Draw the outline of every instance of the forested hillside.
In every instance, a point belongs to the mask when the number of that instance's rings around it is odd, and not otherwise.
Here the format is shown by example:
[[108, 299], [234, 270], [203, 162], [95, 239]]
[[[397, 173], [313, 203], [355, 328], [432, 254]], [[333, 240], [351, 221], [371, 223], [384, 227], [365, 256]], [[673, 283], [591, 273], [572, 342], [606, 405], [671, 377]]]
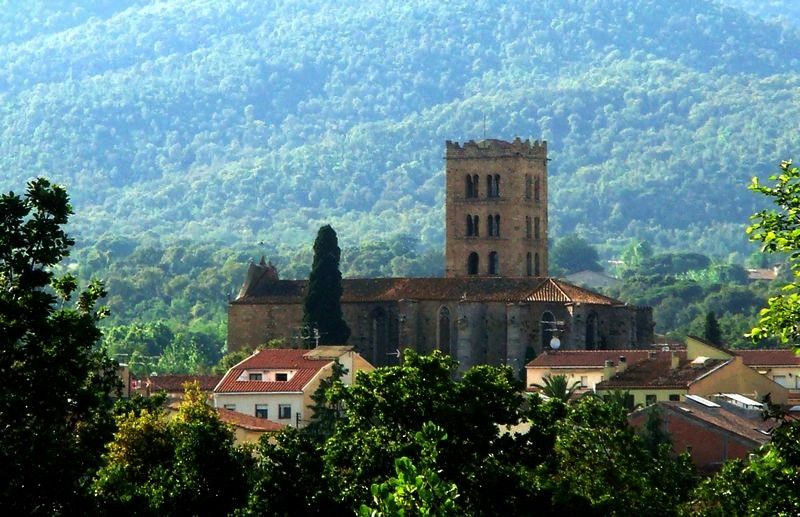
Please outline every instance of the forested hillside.
[[[700, 0], [541, 0], [537, 2], [388, 2], [278, 1], [143, 0], [92, 2], [42, 0], [5, 5], [0, 17], [0, 189], [19, 188], [23, 180], [44, 173], [67, 185], [77, 211], [73, 228], [85, 244], [107, 234], [137, 238], [148, 229], [160, 239], [222, 240], [230, 245], [308, 244], [320, 223], [331, 222], [347, 244], [402, 232], [420, 236], [423, 246], [441, 248], [443, 232], [443, 142], [483, 137], [487, 136], [545, 138], [551, 143], [551, 235], [579, 231], [608, 255], [634, 237], [648, 239], [658, 248], [686, 248], [714, 255], [748, 250], [741, 229], [758, 200], [744, 189], [751, 174], [766, 173], [800, 146], [799, 31], [769, 21], [782, 6], [793, 17], [792, 2], [773, 2], [751, 13]], [[749, 2], [726, 0], [752, 10]]]

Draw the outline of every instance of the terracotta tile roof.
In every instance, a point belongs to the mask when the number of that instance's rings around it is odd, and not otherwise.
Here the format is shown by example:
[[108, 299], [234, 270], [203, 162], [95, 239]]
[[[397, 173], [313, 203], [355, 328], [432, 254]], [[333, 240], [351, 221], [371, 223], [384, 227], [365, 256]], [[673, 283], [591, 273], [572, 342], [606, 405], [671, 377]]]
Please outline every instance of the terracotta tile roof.
[[561, 350], [554, 352], [544, 352], [525, 366], [529, 368], [570, 368], [574, 367], [597, 368], [603, 368], [606, 360], [612, 360], [617, 365], [620, 356], [625, 356], [626, 360], [628, 366], [640, 362], [648, 357], [649, 350], [599, 350], [595, 351], [577, 350]]
[[[250, 392], [261, 393], [302, 392], [303, 387], [324, 367], [333, 360], [329, 357], [315, 358], [311, 351], [303, 349], [266, 349], [255, 353], [230, 369], [214, 389], [214, 393], [235, 393]], [[245, 370], [257, 370], [260, 369], [269, 369], [290, 370], [296, 372], [286, 381], [241, 381], [237, 380]]]
[[[399, 278], [343, 279], [343, 302], [389, 302], [403, 299], [422, 300], [457, 300], [481, 302], [515, 302], [524, 301], [613, 305], [623, 305], [622, 302], [554, 278], [538, 277], [504, 278], [496, 277], [464, 277], [460, 278]], [[233, 304], [285, 303], [301, 303], [307, 282], [303, 280], [271, 280], [268, 275], [248, 274], [248, 279]], [[251, 263], [250, 269], [261, 267]]]
[[642, 388], [671, 388], [686, 389], [692, 383], [713, 370], [731, 361], [730, 360], [714, 359], [709, 359], [701, 366], [695, 368], [687, 358], [685, 351], [678, 351], [679, 363], [676, 369], [671, 368], [671, 352], [657, 352], [655, 358], [648, 358], [628, 367], [625, 371], [616, 373], [613, 377], [597, 384], [596, 390]]
[[771, 350], [761, 349], [759, 350], [733, 350], [732, 352], [742, 357], [743, 363], [750, 367], [761, 366], [800, 366], [800, 356], [795, 353], [793, 349], [775, 349]]
[[182, 393], [185, 391], [183, 387], [184, 383], [198, 381], [201, 391], [212, 391], [218, 382], [222, 379], [222, 375], [158, 375], [149, 377], [145, 380], [145, 384], [152, 392], [161, 391], [166, 391], [172, 393]]
[[218, 413], [220, 420], [231, 425], [253, 431], [272, 432], [278, 432], [288, 426], [264, 418], [260, 418], [224, 408], [215, 408]]
[[761, 445], [769, 441], [770, 437], [768, 434], [775, 425], [774, 421], [765, 421], [757, 414], [754, 418], [750, 418], [722, 407], [716, 408], [707, 408], [700, 404], [689, 402], [659, 402], [658, 404], [687, 419], [700, 421], [711, 425], [753, 442], [757, 445]]

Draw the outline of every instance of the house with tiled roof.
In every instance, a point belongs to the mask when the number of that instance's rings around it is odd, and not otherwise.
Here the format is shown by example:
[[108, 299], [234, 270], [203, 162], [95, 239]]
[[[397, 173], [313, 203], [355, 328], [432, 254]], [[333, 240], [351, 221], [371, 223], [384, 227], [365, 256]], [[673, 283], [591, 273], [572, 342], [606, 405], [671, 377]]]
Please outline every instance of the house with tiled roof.
[[737, 355], [741, 356], [745, 364], [789, 390], [790, 401], [795, 404], [800, 402], [800, 356], [792, 349], [763, 349], [743, 350], [739, 349], [734, 351]]
[[369, 371], [374, 368], [349, 346], [321, 346], [314, 349], [268, 349], [258, 351], [231, 368], [213, 389], [214, 406], [257, 418], [274, 421], [284, 426], [303, 427], [311, 417], [309, 406], [313, 404], [311, 397], [319, 386], [320, 381], [332, 375], [334, 361], [339, 361], [347, 371], [341, 380], [347, 385], [351, 385], [358, 371]]
[[741, 356], [715, 346], [695, 337], [688, 337], [686, 350], [671, 351], [650, 351], [647, 358], [635, 364], [622, 367], [610, 360], [605, 366], [604, 380], [596, 385], [596, 392], [601, 395], [616, 391], [629, 392], [634, 405], [649, 405], [662, 401], [683, 401], [688, 394], [706, 397], [721, 393], [735, 393], [759, 400], [769, 394], [773, 402], [786, 405], [788, 399], [788, 390], [746, 365]]
[[604, 379], [605, 367], [608, 362], [612, 362], [622, 367], [638, 363], [648, 357], [649, 350], [639, 349], [622, 349], [620, 350], [550, 350], [544, 352], [526, 365], [526, 384], [528, 391], [535, 391], [533, 385], [543, 385], [545, 377], [564, 375], [571, 386], [578, 382], [579, 390], [594, 391], [596, 385]]
[[[438, 349], [458, 360], [461, 371], [477, 364], [508, 365], [522, 376], [526, 359], [548, 350], [554, 337], [564, 350], [645, 348], [653, 342], [652, 310], [648, 307], [638, 307], [548, 276], [547, 142], [487, 140], [445, 144], [445, 261], [443, 278], [347, 278], [343, 280], [342, 313], [351, 331], [349, 342], [367, 360], [377, 366], [397, 364], [405, 347], [426, 354]], [[307, 346], [314, 332], [302, 327], [302, 303], [307, 284], [304, 280], [280, 280], [277, 269], [263, 258], [259, 263], [251, 263], [238, 295], [228, 302], [228, 350], [252, 349], [273, 339], [281, 339], [289, 346]]]
[[151, 375], [137, 381], [135, 392], [141, 395], [150, 396], [150, 395], [162, 392], [166, 394], [168, 404], [172, 402], [181, 400], [184, 396], [186, 383], [198, 383], [201, 391], [210, 395], [216, 385], [222, 377], [221, 375], [168, 374]]
[[635, 427], [642, 429], [646, 426], [652, 411], [656, 410], [663, 430], [667, 433], [672, 444], [673, 451], [678, 454], [688, 452], [695, 466], [702, 472], [712, 472], [718, 470], [725, 461], [732, 459], [746, 459], [751, 452], [769, 441], [772, 429], [778, 424], [772, 420], [764, 420], [761, 416], [763, 407], [761, 403], [736, 394], [722, 394], [707, 398], [689, 394], [683, 401], [660, 402], [647, 407], [638, 409], [629, 415], [629, 422]]
[[217, 407], [216, 410], [221, 421], [231, 426], [234, 432], [234, 437], [237, 444], [252, 443], [257, 443], [264, 434], [273, 434], [285, 429], [288, 425], [279, 423], [269, 419], [256, 417], [221, 407]]

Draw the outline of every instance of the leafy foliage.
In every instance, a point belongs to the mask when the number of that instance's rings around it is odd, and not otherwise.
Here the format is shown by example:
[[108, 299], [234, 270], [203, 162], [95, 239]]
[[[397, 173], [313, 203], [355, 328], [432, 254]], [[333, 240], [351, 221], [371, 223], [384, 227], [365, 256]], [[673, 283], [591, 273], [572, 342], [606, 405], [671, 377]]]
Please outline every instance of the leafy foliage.
[[35, 0], [6, 6], [0, 16], [0, 125], [3, 129], [0, 187], [7, 188], [46, 169], [70, 187], [80, 214], [72, 224], [83, 241], [151, 232], [168, 239], [217, 239], [229, 245], [252, 246], [261, 241], [302, 245], [325, 220], [334, 224], [345, 244], [380, 240], [399, 231], [418, 236], [426, 250], [443, 248], [442, 141], [480, 138], [485, 114], [487, 135], [544, 138], [550, 142], [551, 236], [578, 232], [591, 242], [617, 249], [631, 238], [648, 238], [660, 249], [689, 247], [706, 255], [749, 254], [738, 224], [759, 205], [738, 186], [798, 145], [798, 133], [783, 130], [783, 120], [798, 120], [798, 29], [768, 21], [777, 12], [791, 19], [798, 8], [790, 1], [725, 0], [734, 10], [711, 1], [608, 0], [542, 0], [533, 13], [528, 2], [461, 1], [453, 3], [389, 1], [377, 12], [372, 3], [311, 0], [302, 4], [278, 3], [265, 10], [259, 1], [137, 0], [84, 2]]
[[87, 478], [99, 462], [103, 445], [113, 429], [110, 397], [119, 389], [115, 366], [103, 350], [95, 347], [101, 336], [96, 324], [106, 311], [95, 304], [106, 294], [101, 283], [95, 281], [80, 293], [74, 276], [54, 277], [52, 268], [66, 257], [73, 242], [63, 230], [71, 211], [66, 190], [43, 179], [37, 179], [28, 183], [24, 197], [10, 192], [0, 196], [0, 357], [0, 506], [12, 514], [46, 514], [75, 513], [87, 506], [85, 484]]
[[152, 515], [173, 515], [228, 514], [245, 502], [249, 487], [246, 476], [250, 462], [247, 453], [234, 447], [232, 433], [218, 418], [215, 412], [206, 402], [206, 396], [196, 383], [186, 386], [185, 394], [175, 418], [168, 420], [161, 410], [153, 412], [147, 409], [117, 416], [118, 428], [104, 458], [105, 462], [94, 481], [94, 491], [103, 513], [128, 513], [132, 510], [139, 514]]
[[320, 228], [314, 244], [314, 258], [303, 303], [303, 326], [306, 333], [306, 347], [313, 348], [316, 339], [319, 345], [341, 345], [346, 344], [350, 335], [350, 330], [344, 319], [341, 306], [342, 286], [342, 277], [339, 267], [341, 254], [336, 233], [329, 224]]
[[566, 403], [580, 386], [580, 381], [575, 381], [570, 385], [566, 375], [552, 375], [548, 374], [543, 379], [543, 384], [532, 384], [532, 386], [538, 389], [540, 393], [550, 398], [556, 399]]
[[570, 234], [558, 240], [552, 248], [550, 255], [551, 267], [551, 274], [556, 276], [561, 275], [566, 275], [584, 270], [597, 271], [602, 271], [603, 267], [599, 263], [599, 256], [597, 250], [593, 247], [583, 238], [575, 234]]
[[780, 164], [780, 174], [769, 178], [775, 183], [771, 186], [762, 184], [757, 178], [753, 179], [750, 189], [766, 196], [771, 200], [775, 208], [758, 212], [752, 217], [753, 223], [746, 229], [752, 240], [762, 242], [764, 251], [789, 253], [789, 262], [793, 275], [793, 281], [784, 286], [781, 294], [769, 299], [767, 308], [761, 311], [758, 325], [752, 329], [751, 334], [754, 339], [775, 336], [783, 343], [796, 343], [800, 337], [800, 169], [792, 166], [792, 161], [785, 161]]

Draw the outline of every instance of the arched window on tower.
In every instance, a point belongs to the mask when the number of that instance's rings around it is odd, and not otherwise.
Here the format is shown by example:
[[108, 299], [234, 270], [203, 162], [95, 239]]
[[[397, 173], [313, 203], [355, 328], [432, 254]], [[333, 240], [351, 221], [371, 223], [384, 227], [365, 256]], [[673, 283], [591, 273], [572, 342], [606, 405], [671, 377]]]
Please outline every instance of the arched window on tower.
[[540, 218], [535, 216], [534, 221], [534, 238], [538, 240], [539, 238], [540, 240]]
[[531, 176], [526, 174], [525, 179], [525, 196], [526, 200], [531, 198], [532, 187], [532, 183]]
[[450, 312], [447, 307], [441, 307], [439, 312], [438, 329], [438, 339], [437, 348], [446, 354], [450, 354], [451, 332], [450, 333], [451, 327]]
[[486, 179], [487, 197], [495, 197], [493, 185], [493, 180], [491, 175], [487, 175]]
[[473, 236], [474, 234], [473, 220], [471, 215], [467, 215], [466, 218], [466, 236]]
[[472, 198], [474, 197], [474, 193], [472, 177], [471, 175], [466, 175], [466, 190], [465, 197], [468, 198]]
[[500, 194], [500, 175], [495, 175], [494, 178], [494, 196], [499, 198]]
[[534, 186], [534, 199], [537, 201], [541, 200], [540, 199], [540, 181], [538, 177], [535, 179]]
[[494, 217], [494, 235], [498, 237], [500, 236], [500, 216], [501, 215], [497, 214]]
[[488, 274], [495, 275], [499, 274], [499, 261], [498, 254], [495, 250], [489, 253], [489, 265]]
[[479, 270], [479, 255], [475, 252], [471, 252], [468, 257], [467, 272], [470, 275], [477, 275]]
[[472, 183], [473, 187], [473, 198], [478, 198], [479, 196], [479, 177], [476, 173], [476, 175], [473, 175], [473, 179]]
[[535, 253], [534, 256], [534, 276], [539, 277], [540, 275], [540, 260], [539, 253]]
[[494, 236], [495, 232], [494, 217], [490, 214], [487, 219], [487, 228], [488, 236]]
[[473, 236], [479, 237], [478, 236], [480, 235], [479, 228], [479, 217], [480, 216], [477, 215], [473, 216]]
[[532, 225], [531, 218], [530, 216], [526, 216], [526, 222], [525, 220], [526, 226], [526, 237], [530, 239], [532, 236]]
[[527, 276], [532, 276], [533, 271], [532, 268], [532, 253], [528, 252], [526, 256], [526, 270]]

